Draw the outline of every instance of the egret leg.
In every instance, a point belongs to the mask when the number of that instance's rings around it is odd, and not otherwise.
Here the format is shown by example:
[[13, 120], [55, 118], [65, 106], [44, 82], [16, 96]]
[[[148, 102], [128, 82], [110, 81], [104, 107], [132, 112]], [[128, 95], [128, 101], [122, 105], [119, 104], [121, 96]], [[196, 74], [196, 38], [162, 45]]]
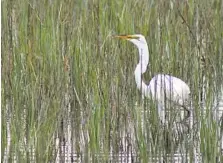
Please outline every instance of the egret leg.
[[160, 119], [162, 123], [165, 123], [165, 110], [164, 106], [160, 103], [158, 103], [158, 114]]
[[190, 117], [191, 113], [189, 109], [184, 105], [180, 105], [187, 113], [187, 114], [181, 122], [181, 123], [184, 122]]
[[187, 114], [181, 122], [181, 123], [186, 121], [190, 116], [191, 115], [191, 111], [184, 105], [178, 104], [180, 103], [173, 102], [174, 104], [178, 106], [183, 108], [187, 113]]

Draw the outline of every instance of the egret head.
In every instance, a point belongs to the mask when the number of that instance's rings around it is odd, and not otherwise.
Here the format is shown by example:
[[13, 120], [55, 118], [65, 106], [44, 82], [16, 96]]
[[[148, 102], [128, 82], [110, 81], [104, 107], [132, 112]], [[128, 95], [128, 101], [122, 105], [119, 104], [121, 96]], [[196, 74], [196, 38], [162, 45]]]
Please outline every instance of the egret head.
[[144, 36], [140, 34], [135, 34], [133, 35], [117, 35], [113, 37], [118, 38], [119, 38], [127, 40], [131, 42], [137, 46], [139, 48], [143, 46], [147, 46], [147, 44], [146, 40]]

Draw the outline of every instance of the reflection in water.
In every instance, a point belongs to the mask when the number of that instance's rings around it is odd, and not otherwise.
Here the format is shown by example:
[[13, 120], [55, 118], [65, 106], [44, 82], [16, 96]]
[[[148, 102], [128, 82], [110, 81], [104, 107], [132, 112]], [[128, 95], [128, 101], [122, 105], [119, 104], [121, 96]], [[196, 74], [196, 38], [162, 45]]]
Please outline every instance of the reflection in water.
[[[138, 151], [141, 147], [143, 143], [141, 137], [146, 137], [145, 141], [150, 141], [151, 146], [151, 150], [153, 150], [153, 144], [155, 148], [156, 142], [163, 140], [163, 144], [165, 147], [165, 151], [161, 151], [160, 153], [148, 156], [148, 162], [156, 162], [160, 161], [169, 162], [202, 162], [202, 156], [199, 149], [200, 149], [199, 141], [201, 140], [199, 132], [200, 122], [189, 118], [187, 122], [183, 123], [168, 123], [168, 125], [160, 124], [151, 124], [154, 125], [160, 125], [161, 130], [157, 131], [153, 130], [149, 124], [150, 122], [145, 116], [147, 113], [143, 110], [140, 118], [142, 121], [140, 124], [137, 119], [135, 122], [132, 117], [128, 114], [126, 117], [125, 123], [119, 131], [118, 136], [119, 138], [117, 143], [118, 145], [118, 149], [114, 148], [115, 144], [111, 142], [114, 146], [110, 145], [110, 152], [106, 153], [102, 151], [98, 153], [92, 153], [87, 150], [90, 140], [89, 131], [86, 125], [87, 120], [81, 119], [85, 123], [81, 123], [79, 133], [80, 137], [77, 142], [76, 138], [72, 134], [71, 119], [66, 122], [67, 125], [64, 131], [65, 132], [63, 142], [58, 138], [56, 138], [56, 149], [53, 157], [56, 158], [51, 162], [61, 162], [62, 159], [65, 162], [86, 162], [103, 162], [103, 160], [114, 162], [140, 162], [141, 159]], [[218, 129], [219, 147], [223, 153], [223, 138], [222, 134], [223, 130], [223, 99], [217, 101], [211, 114], [215, 118]], [[7, 162], [10, 150], [11, 141], [10, 130], [10, 121], [11, 117], [9, 112], [7, 119], [7, 125], [6, 123], [7, 132], [7, 143], [4, 155], [4, 159], [3, 162]], [[34, 152], [30, 156], [31, 160], [35, 160], [35, 151], [32, 149], [29, 150]], [[201, 114], [203, 117], [207, 116], [207, 111], [205, 110]], [[192, 143], [188, 145], [189, 149], [185, 149], [185, 143]], [[72, 144], [72, 142], [78, 143], [78, 152], [76, 149], [77, 144]], [[195, 124], [189, 125], [191, 121]], [[12, 158], [16, 161], [16, 156]], [[141, 132], [141, 136], [137, 135]], [[138, 115], [133, 115], [137, 118]], [[110, 133], [113, 135], [115, 133]], [[216, 158], [217, 160], [220, 158]]]

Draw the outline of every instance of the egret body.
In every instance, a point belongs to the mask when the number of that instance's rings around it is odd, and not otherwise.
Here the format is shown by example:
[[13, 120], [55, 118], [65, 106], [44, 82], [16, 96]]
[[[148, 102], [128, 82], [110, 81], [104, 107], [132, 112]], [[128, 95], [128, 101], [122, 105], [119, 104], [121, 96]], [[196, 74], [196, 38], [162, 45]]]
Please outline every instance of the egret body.
[[[149, 64], [149, 52], [147, 42], [144, 36], [140, 34], [135, 34], [133, 35], [118, 35], [113, 37], [124, 39], [129, 41], [136, 45], [138, 49], [139, 55], [139, 62], [136, 67], [134, 72], [136, 84], [138, 89], [141, 90], [143, 98], [144, 97], [152, 97], [152, 99], [157, 101], [159, 106], [161, 106], [165, 105], [165, 101], [169, 101], [177, 105], [183, 107], [188, 113], [187, 117], [188, 115], [189, 117], [189, 110], [185, 107], [184, 106], [185, 103], [189, 101], [190, 94], [190, 90], [188, 85], [183, 81], [180, 79], [176, 77], [164, 74], [158, 74], [153, 77], [150, 82], [147, 86], [144, 81], [142, 79], [142, 74], [146, 72], [148, 64]], [[160, 113], [161, 109], [159, 107], [159, 115]]]

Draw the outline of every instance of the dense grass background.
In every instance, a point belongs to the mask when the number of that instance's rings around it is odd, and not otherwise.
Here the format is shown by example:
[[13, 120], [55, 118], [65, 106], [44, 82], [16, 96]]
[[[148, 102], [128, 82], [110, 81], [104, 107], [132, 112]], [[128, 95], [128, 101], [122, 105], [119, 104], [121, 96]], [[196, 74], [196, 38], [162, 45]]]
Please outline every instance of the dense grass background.
[[[117, 154], [124, 153], [140, 162], [152, 162], [151, 158], [161, 159], [163, 155], [180, 153], [183, 161], [194, 160], [194, 150], [201, 154], [202, 162], [214, 162], [222, 160], [220, 145], [222, 140], [222, 124], [216, 120], [214, 115], [222, 93], [223, 69], [223, 27], [223, 4], [221, 0], [199, 0], [195, 1], [187, 0], [180, 1], [176, 0], [168, 1], [127, 0], [123, 1], [91, 0], [69, 0], [65, 1], [23, 0], [2, 0], [2, 36], [1, 40], [2, 74], [1, 105], [2, 123], [1, 129], [2, 138], [1, 142], [2, 160], [11, 162], [16, 159], [16, 162], [50, 162], [80, 159], [84, 162], [103, 162], [111, 160], [110, 154]], [[172, 129], [164, 129], [159, 125], [155, 104], [150, 100], [142, 102], [139, 92], [136, 88], [133, 72], [138, 59], [137, 49], [130, 43], [113, 39], [109, 36], [115, 34], [132, 34], [140, 33], [146, 36], [149, 45], [150, 57], [149, 71], [143, 77], [148, 80], [157, 73], [164, 73], [176, 76], [188, 83], [191, 89], [192, 103], [194, 112], [193, 127], [187, 133], [175, 138]], [[114, 157], [112, 162], [118, 161], [121, 157]], [[77, 158], [70, 157], [75, 154]]]

